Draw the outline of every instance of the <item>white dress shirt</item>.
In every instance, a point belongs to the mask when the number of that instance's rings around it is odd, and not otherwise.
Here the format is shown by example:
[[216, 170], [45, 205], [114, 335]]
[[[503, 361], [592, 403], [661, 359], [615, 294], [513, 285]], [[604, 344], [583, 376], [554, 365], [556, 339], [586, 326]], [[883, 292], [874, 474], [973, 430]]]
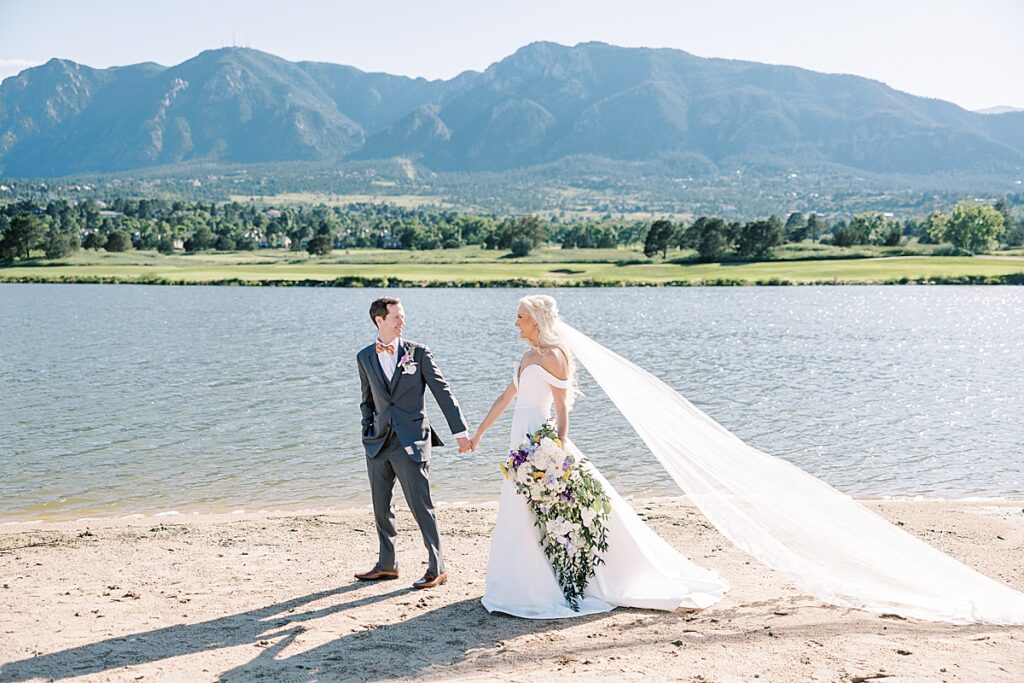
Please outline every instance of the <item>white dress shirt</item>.
[[[397, 354], [398, 350], [401, 345], [401, 338], [396, 338], [388, 345], [392, 346], [394, 352], [389, 354], [386, 350], [377, 353], [377, 356], [386, 378], [390, 382], [396, 369], [397, 363]], [[378, 344], [385, 344], [379, 339], [375, 342]]]
[[[403, 343], [400, 337], [386, 344], [378, 338], [375, 343], [392, 346], [394, 352], [389, 354], [386, 350], [376, 353], [384, 374], [389, 382], [393, 379], [393, 375], [397, 368], [398, 350]], [[464, 431], [453, 435], [455, 439], [468, 438], [468, 431]], [[413, 449], [406, 446], [406, 451], [411, 454]]]

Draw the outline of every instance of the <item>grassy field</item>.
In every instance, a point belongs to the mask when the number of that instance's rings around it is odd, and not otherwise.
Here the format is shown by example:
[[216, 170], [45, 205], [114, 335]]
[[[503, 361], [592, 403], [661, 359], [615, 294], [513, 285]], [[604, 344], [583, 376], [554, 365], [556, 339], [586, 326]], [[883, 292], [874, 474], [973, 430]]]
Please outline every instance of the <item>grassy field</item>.
[[1024, 259], [1020, 256], [953, 257], [926, 255], [880, 255], [856, 258], [856, 253], [805, 253], [801, 250], [781, 251], [782, 260], [751, 263], [653, 262], [636, 251], [624, 249], [564, 250], [549, 247], [517, 260], [501, 253], [468, 246], [462, 249], [415, 252], [384, 250], [337, 251], [326, 257], [311, 257], [301, 252], [277, 251], [181, 254], [168, 256], [142, 250], [117, 253], [82, 251], [66, 259], [50, 261], [41, 258], [0, 267], [0, 282], [107, 282], [173, 284], [330, 284], [342, 286], [378, 285], [471, 286], [565, 286], [891, 283], [924, 282], [1024, 284]]

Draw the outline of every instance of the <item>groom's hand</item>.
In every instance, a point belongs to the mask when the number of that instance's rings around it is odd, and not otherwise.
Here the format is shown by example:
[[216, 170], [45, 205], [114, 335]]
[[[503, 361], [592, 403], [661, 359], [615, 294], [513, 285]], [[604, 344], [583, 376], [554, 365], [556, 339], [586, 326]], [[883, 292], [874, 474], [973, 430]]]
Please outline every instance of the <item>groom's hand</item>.
[[465, 437], [459, 437], [457, 440], [460, 454], [472, 451], [473, 449], [472, 443], [469, 438]]

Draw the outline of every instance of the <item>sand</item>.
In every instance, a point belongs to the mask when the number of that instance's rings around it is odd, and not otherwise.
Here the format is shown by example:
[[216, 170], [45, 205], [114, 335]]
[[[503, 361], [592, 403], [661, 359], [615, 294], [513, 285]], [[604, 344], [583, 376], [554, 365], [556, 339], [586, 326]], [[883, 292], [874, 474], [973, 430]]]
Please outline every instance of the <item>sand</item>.
[[[1024, 627], [956, 626], [910, 620], [830, 606], [802, 593], [725, 541], [683, 498], [633, 501], [652, 527], [696, 562], [717, 570], [733, 585], [725, 600], [703, 611], [668, 613], [629, 609], [570, 620], [531, 621], [487, 613], [481, 605], [490, 532], [497, 514], [495, 505], [451, 506], [439, 510], [451, 581], [438, 589], [414, 592], [409, 584], [423, 572], [425, 554], [408, 511], [399, 511], [401, 579], [373, 584], [353, 582], [352, 573], [369, 568], [375, 559], [376, 540], [369, 509], [311, 514], [246, 514], [0, 525], [0, 681], [55, 680], [174, 681], [257, 680], [512, 680], [580, 679], [714, 681], [1024, 681]], [[930, 543], [1015, 588], [1024, 590], [1024, 503], [977, 501], [864, 501], [867, 505]]]

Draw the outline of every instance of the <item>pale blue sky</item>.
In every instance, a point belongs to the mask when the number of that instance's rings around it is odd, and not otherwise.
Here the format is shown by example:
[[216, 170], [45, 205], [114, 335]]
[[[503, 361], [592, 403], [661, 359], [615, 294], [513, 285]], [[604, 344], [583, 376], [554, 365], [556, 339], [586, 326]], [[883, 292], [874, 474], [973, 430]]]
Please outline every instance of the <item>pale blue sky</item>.
[[486, 0], [386, 0], [360, 2], [312, 0], [282, 2], [222, 0], [152, 2], [147, 0], [0, 0], [0, 79], [55, 56], [97, 67], [152, 61], [167, 65], [178, 64], [203, 50], [234, 44], [257, 48], [291, 60], [316, 60], [347, 64], [364, 70], [447, 79], [466, 69], [480, 70], [533, 40], [549, 40], [569, 45], [594, 40], [625, 46], [674, 47], [705, 57], [720, 57], [799, 66], [817, 71], [855, 74], [879, 80], [910, 93], [949, 100], [972, 110], [1004, 104], [1024, 108], [1024, 0], [680, 0], [675, 2], [650, 0], [517, 0], [509, 3]]

